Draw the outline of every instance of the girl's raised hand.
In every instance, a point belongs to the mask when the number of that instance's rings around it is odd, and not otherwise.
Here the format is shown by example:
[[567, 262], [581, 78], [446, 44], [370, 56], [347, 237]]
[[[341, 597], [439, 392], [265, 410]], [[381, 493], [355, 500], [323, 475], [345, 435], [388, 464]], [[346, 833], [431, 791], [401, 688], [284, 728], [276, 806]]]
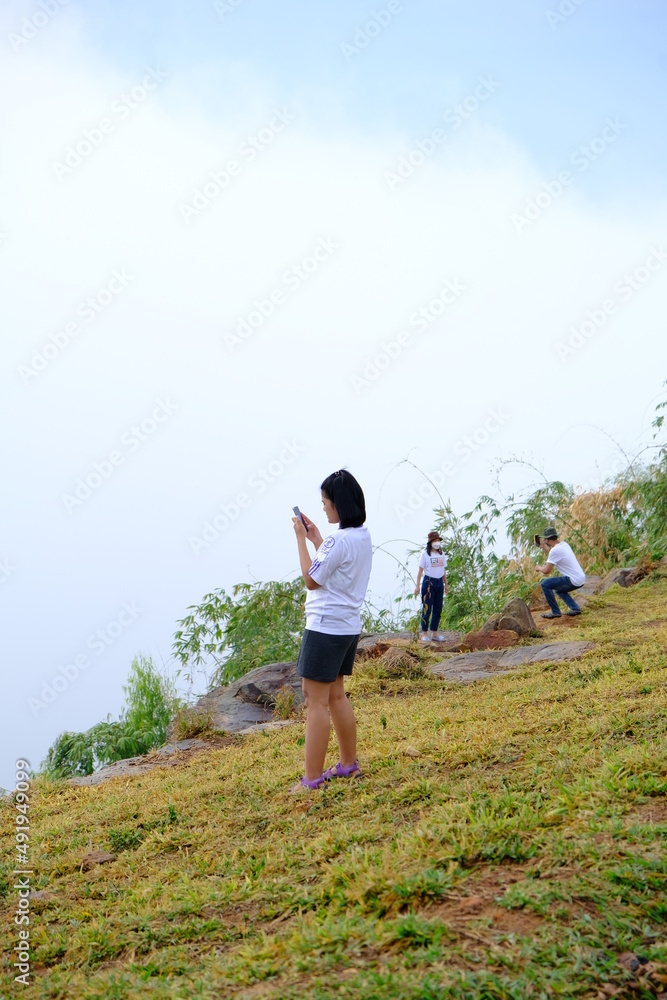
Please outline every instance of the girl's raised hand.
[[305, 515], [302, 515], [306, 525], [306, 538], [314, 544], [316, 548], [319, 548], [322, 543], [322, 535], [312, 520]]
[[308, 537], [303, 522], [299, 516], [293, 516], [292, 519], [295, 533], [297, 536], [297, 538], [302, 537]]

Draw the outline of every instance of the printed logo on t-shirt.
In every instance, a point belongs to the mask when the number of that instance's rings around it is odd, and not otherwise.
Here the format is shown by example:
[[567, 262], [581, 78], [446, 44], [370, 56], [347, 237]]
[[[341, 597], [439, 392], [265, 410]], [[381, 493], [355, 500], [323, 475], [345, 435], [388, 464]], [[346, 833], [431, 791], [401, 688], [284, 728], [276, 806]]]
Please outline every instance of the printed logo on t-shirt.
[[323, 540], [323, 541], [315, 556], [313, 561], [309, 569], [309, 575], [312, 575], [322, 564], [326, 558], [328, 553], [333, 547], [335, 544], [335, 539], [333, 536], [329, 536]]
[[444, 567], [444, 556], [441, 554], [437, 555], [431, 555], [430, 559], [431, 561], [431, 566], [434, 568], [440, 568]]

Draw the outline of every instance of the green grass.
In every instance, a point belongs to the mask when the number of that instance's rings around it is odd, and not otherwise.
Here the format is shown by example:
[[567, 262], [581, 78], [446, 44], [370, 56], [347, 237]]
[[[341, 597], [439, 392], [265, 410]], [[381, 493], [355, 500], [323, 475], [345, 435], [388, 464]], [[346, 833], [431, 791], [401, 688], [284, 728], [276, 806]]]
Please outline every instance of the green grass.
[[[535, 665], [467, 687], [424, 678], [388, 679], [374, 663], [357, 667], [349, 688], [358, 720], [361, 781], [332, 783], [311, 796], [294, 800], [285, 793], [302, 772], [303, 724], [243, 739], [174, 767], [85, 789], [38, 780], [32, 792], [31, 823], [35, 886], [51, 890], [56, 900], [33, 904], [31, 935], [34, 952], [33, 998], [272, 998], [276, 1000], [341, 997], [395, 1000], [567, 998], [604, 996], [657, 997], [660, 964], [640, 982], [618, 962], [625, 951], [657, 963], [667, 963], [667, 861], [664, 850], [667, 819], [667, 579], [596, 598], [563, 637], [592, 639], [597, 647], [576, 663]], [[6, 802], [0, 811], [3, 839], [0, 928], [5, 943], [14, 944], [11, 806]], [[118, 852], [117, 861], [82, 873], [81, 857], [94, 847]], [[14, 995], [11, 947], [5, 948], [0, 969], [5, 995]], [[418, 748], [420, 757], [404, 755], [407, 747]]]

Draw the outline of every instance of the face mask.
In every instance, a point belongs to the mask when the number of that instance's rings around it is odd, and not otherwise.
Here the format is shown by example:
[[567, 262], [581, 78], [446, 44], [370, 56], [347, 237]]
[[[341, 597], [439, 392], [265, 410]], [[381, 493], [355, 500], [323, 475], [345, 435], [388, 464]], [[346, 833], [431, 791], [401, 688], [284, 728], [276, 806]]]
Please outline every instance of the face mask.
[[433, 542], [432, 545], [432, 549], [433, 549], [439, 552], [439, 550], [440, 552], [442, 547], [441, 542]]

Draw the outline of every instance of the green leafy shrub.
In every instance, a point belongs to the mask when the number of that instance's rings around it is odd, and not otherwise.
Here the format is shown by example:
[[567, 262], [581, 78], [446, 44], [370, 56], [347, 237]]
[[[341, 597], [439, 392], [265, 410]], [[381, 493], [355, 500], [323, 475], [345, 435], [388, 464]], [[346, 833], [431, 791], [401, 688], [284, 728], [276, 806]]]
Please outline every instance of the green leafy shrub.
[[112, 721], [110, 717], [83, 732], [65, 732], [59, 735], [50, 748], [40, 770], [55, 780], [91, 774], [100, 767], [115, 761], [144, 754], [152, 748], [163, 744], [173, 708], [177, 703], [171, 683], [157, 671], [151, 659], [140, 653], [132, 662], [127, 684], [124, 688], [127, 702], [118, 721]]
[[211, 662], [215, 665], [210, 682], [211, 687], [229, 683], [256, 667], [269, 663], [295, 659], [298, 652], [302, 632], [305, 627], [305, 585], [301, 577], [290, 583], [274, 582], [236, 585], [230, 597], [222, 588], [206, 595], [200, 604], [188, 608], [189, 614], [179, 622], [174, 638], [173, 654], [190, 682], [197, 669], [207, 670]]
[[149, 747], [163, 745], [176, 700], [174, 687], [155, 667], [151, 658], [139, 653], [132, 663], [127, 683], [123, 688], [126, 698], [126, 706], [121, 715], [121, 722], [127, 733], [131, 733], [139, 741]]

